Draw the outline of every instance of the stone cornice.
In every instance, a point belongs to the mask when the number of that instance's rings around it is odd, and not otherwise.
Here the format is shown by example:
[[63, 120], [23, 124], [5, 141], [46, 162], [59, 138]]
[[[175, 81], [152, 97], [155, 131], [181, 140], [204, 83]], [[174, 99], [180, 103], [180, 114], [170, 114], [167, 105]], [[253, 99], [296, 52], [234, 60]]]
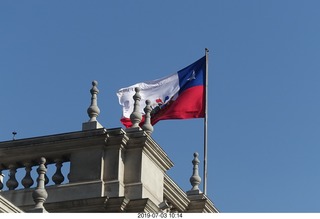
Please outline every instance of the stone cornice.
[[200, 195], [189, 195], [188, 198], [190, 201], [189, 207], [188, 208], [188, 212], [193, 213], [191, 212], [198, 213], [219, 213], [219, 210], [215, 207], [213, 203], [207, 196], [203, 194], [198, 194]]
[[103, 134], [104, 134], [108, 131], [107, 130], [103, 128], [101, 129], [92, 130], [86, 131], [82, 131], [66, 133], [61, 134], [57, 134], [45, 136], [30, 138], [21, 139], [8, 141], [0, 142], [0, 150], [4, 148], [10, 147], [10, 148], [27, 146], [31, 145], [35, 145], [52, 142], [57, 142], [62, 141], [62, 142], [74, 139], [84, 138], [96, 136]]
[[[159, 212], [159, 208], [151, 201], [148, 198], [131, 200], [124, 197], [115, 197], [111, 198], [107, 197], [99, 197], [95, 198], [90, 198], [74, 200], [66, 201], [51, 203], [46, 203], [45, 208], [51, 213], [69, 213], [92, 212], [132, 212], [130, 213], [139, 212]], [[30, 204], [29, 206], [24, 206], [25, 210], [32, 208]]]
[[125, 212], [144, 212], [148, 213], [148, 212], [152, 213], [159, 212], [159, 208], [149, 199], [147, 198], [143, 198], [145, 199], [140, 199], [130, 200], [130, 201], [127, 205], [125, 210], [127, 211]]
[[17, 161], [37, 159], [42, 156], [46, 157], [49, 161], [48, 164], [49, 164], [51, 156], [57, 157], [66, 155], [72, 151], [85, 147], [98, 144], [103, 145], [106, 134], [106, 129], [100, 129], [92, 131], [85, 131], [54, 135], [32, 138], [11, 141], [1, 142], [0, 145], [0, 153], [1, 163], [5, 164], [11, 162], [13, 157]]
[[188, 207], [189, 203], [190, 202], [185, 193], [166, 173], [164, 176], [164, 198], [168, 201], [180, 212], [185, 212]]
[[0, 213], [23, 213], [23, 211], [14, 205], [6, 199], [4, 198], [0, 195]]
[[130, 201], [130, 200], [124, 197], [110, 197], [112, 198], [107, 197], [107, 199], [105, 201], [105, 206], [106, 212], [124, 212], [126, 211], [126, 207]]
[[142, 148], [144, 153], [154, 162], [155, 162], [157, 166], [161, 167], [162, 171], [166, 171], [173, 167], [173, 163], [169, 158], [163, 149], [154, 141], [152, 137], [145, 132], [141, 130], [137, 131], [132, 131], [130, 130], [126, 132], [129, 139], [127, 146], [127, 149], [136, 148]]
[[13, 161], [13, 156], [19, 166], [23, 166], [22, 164], [24, 160], [30, 161], [31, 160], [35, 160], [42, 156], [46, 158], [49, 165], [56, 157], [61, 157], [64, 161], [68, 161], [68, 155], [77, 150], [96, 147], [104, 147], [110, 145], [117, 145], [124, 148], [128, 140], [123, 129], [119, 128], [111, 129], [107, 130], [103, 128], [102, 129], [74, 132], [38, 137], [0, 142], [0, 169], [1, 165], [5, 167]]

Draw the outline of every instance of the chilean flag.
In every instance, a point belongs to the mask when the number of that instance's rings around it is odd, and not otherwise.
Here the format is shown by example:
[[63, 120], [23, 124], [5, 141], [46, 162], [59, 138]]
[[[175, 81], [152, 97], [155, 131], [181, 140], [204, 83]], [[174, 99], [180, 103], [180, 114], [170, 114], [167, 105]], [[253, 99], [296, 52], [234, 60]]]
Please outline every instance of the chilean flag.
[[205, 95], [206, 67], [206, 55], [192, 64], [173, 74], [159, 79], [135, 84], [126, 88], [120, 89], [117, 93], [120, 105], [123, 107], [123, 114], [121, 120], [122, 124], [127, 128], [132, 126], [130, 119], [130, 115], [133, 111], [134, 102], [133, 97], [135, 93], [135, 87], [139, 87], [141, 96], [140, 109], [143, 116], [144, 112], [143, 110], [146, 105], [145, 102], [148, 98], [151, 102], [152, 111], [151, 114], [151, 120], [152, 126], [161, 120], [176, 119], [205, 118]]

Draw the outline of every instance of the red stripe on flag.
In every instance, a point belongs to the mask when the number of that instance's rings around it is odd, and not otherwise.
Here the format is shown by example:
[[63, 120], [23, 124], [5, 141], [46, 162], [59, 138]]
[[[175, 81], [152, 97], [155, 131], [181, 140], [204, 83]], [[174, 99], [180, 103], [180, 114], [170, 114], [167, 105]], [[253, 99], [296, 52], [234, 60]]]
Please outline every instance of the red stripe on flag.
[[152, 125], [156, 124], [159, 120], [178, 119], [203, 118], [204, 118], [205, 114], [205, 86], [194, 86], [182, 92], [175, 101], [169, 103], [163, 108], [151, 117], [151, 121]]

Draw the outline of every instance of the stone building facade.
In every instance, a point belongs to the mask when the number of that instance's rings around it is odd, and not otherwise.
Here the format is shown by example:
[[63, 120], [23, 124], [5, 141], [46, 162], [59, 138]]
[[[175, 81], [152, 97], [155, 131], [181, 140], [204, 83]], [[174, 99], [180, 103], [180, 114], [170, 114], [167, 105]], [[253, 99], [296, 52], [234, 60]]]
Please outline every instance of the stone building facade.
[[[145, 125], [146, 129], [135, 127], [127, 129], [118, 128], [108, 129], [102, 127], [96, 119], [100, 111], [97, 105], [97, 82], [93, 82], [91, 104], [88, 110], [90, 121], [83, 123], [82, 131], [0, 142], [0, 212], [49, 212], [53, 213], [84, 212], [199, 212], [217, 213], [218, 211], [210, 199], [199, 190], [197, 178], [197, 154], [194, 155], [194, 173], [191, 179], [193, 188], [185, 193], [166, 173], [173, 165], [173, 163], [162, 148], [152, 138], [149, 124]], [[19, 183], [16, 177], [17, 169], [24, 176]], [[8, 176], [6, 182], [3, 177], [3, 171], [8, 171]], [[54, 167], [51, 176], [47, 170], [49, 166]], [[36, 176], [31, 174], [33, 169], [37, 169]], [[62, 171], [65, 166], [70, 167], [66, 170]], [[8, 189], [3, 189], [5, 184]]]

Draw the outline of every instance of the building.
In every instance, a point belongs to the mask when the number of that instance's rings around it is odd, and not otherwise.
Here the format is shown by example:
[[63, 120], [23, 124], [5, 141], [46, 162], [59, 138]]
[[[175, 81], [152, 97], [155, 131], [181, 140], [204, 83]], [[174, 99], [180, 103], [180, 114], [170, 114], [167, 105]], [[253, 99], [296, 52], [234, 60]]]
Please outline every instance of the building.
[[[193, 174], [190, 179], [193, 188], [185, 193], [165, 172], [174, 166], [172, 162], [164, 151], [151, 137], [152, 126], [146, 122], [142, 129], [138, 126], [139, 120], [133, 116], [132, 120], [136, 125], [128, 129], [117, 128], [109, 129], [102, 127], [96, 119], [100, 111], [97, 104], [97, 82], [94, 80], [91, 92], [92, 96], [88, 114], [91, 119], [83, 124], [82, 131], [0, 142], [0, 191], [0, 212], [48, 212], [52, 213], [85, 212], [203, 212], [217, 213], [217, 209], [209, 198], [201, 192], [198, 187], [200, 180], [198, 173], [198, 155], [194, 153], [193, 168]], [[16, 178], [17, 170], [25, 172], [20, 183]], [[5, 183], [2, 171], [9, 170], [9, 177]], [[50, 166], [55, 168], [51, 176], [46, 169]], [[34, 176], [30, 173], [36, 168], [38, 174]], [[64, 165], [69, 167], [67, 172], [61, 170]], [[5, 184], [8, 190], [3, 190]], [[139, 97], [134, 100], [139, 102]], [[68, 179], [66, 183], [61, 183]]]

